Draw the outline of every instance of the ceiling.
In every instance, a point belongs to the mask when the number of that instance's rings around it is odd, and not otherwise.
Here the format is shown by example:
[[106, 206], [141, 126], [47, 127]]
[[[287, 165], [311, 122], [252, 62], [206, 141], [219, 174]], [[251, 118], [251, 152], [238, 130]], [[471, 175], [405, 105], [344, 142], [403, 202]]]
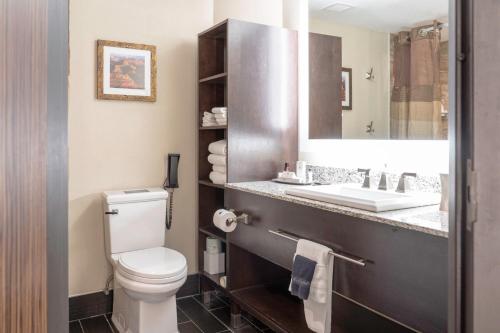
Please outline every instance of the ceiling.
[[[372, 30], [386, 32], [396, 32], [425, 23], [436, 19], [447, 22], [448, 10], [448, 0], [309, 0], [309, 9], [311, 17], [334, 21], [337, 23], [353, 25], [368, 28]], [[329, 11], [323, 9], [337, 3], [343, 5], [350, 5], [354, 7], [342, 12]]]

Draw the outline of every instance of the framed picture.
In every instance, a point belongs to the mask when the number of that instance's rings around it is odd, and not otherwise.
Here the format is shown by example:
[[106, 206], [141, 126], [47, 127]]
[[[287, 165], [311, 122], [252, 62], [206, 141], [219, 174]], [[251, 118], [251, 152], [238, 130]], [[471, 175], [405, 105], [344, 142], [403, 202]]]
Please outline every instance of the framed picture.
[[352, 110], [352, 69], [350, 68], [342, 68], [341, 92], [342, 108], [342, 110]]
[[151, 45], [137, 44], [103, 40], [97, 40], [97, 98], [109, 100], [124, 100], [154, 102], [156, 101], [156, 47]]

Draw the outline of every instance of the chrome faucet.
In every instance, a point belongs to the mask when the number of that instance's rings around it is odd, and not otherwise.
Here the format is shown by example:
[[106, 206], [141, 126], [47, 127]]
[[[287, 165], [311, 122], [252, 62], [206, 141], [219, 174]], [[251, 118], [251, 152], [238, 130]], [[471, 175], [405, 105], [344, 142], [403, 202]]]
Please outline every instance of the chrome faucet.
[[365, 176], [364, 179], [362, 186], [362, 188], [370, 188], [370, 169], [362, 169], [358, 168], [358, 172], [360, 173], [364, 173]]
[[378, 187], [378, 190], [382, 190], [386, 191], [388, 188], [387, 176], [385, 172], [382, 172]]
[[405, 182], [406, 177], [415, 177], [418, 175], [415, 173], [411, 173], [405, 172], [403, 173], [402, 173], [399, 179], [398, 185], [396, 191], [396, 192], [403, 193], [410, 191], [409, 186], [406, 185], [406, 180]]

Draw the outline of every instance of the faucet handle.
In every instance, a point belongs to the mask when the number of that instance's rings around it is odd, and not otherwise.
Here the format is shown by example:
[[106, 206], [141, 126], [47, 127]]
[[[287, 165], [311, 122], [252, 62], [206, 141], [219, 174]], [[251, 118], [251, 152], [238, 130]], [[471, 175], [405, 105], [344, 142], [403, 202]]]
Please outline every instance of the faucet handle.
[[409, 190], [406, 186], [405, 183], [405, 178], [408, 177], [415, 177], [418, 175], [415, 173], [403, 172], [405, 173], [402, 173], [399, 179], [398, 185], [396, 191], [396, 192], [403, 193], [407, 192]]
[[372, 169], [364, 169], [358, 168], [358, 172], [363, 173], [365, 175], [363, 183], [362, 188], [370, 188], [370, 170]]
[[365, 169], [359, 168], [356, 170], [360, 173], [364, 173], [366, 175], [364, 176], [369, 176], [371, 169]]

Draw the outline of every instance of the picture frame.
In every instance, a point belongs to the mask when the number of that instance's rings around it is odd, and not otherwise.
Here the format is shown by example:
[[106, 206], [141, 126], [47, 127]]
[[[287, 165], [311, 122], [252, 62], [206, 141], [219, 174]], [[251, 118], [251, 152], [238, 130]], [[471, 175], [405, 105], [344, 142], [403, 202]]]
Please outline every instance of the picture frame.
[[97, 98], [105, 100], [139, 101], [150, 102], [155, 102], [157, 89], [156, 84], [157, 68], [156, 46], [150, 45], [104, 40], [97, 40]]
[[352, 100], [352, 69], [343, 67], [342, 70], [341, 88], [342, 110], [352, 110], [353, 101]]

